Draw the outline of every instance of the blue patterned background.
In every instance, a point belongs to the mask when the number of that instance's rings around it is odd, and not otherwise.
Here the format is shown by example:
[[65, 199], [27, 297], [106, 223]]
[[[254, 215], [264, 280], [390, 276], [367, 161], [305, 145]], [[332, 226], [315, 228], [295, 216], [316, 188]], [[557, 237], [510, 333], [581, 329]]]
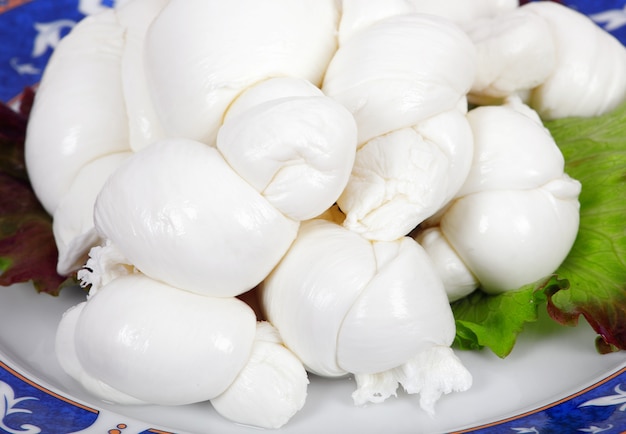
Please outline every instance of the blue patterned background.
[[113, 6], [115, 0], [0, 0], [0, 101], [7, 102], [19, 95], [24, 87], [31, 86], [39, 82], [43, 70], [54, 48], [61, 38], [67, 34], [76, 23], [87, 15], [94, 13], [103, 8]]

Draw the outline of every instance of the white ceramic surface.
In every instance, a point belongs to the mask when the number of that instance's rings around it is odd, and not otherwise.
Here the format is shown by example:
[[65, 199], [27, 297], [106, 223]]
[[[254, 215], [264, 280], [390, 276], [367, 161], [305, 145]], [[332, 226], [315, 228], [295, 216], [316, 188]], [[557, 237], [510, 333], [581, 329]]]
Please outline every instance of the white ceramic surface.
[[[540, 415], [543, 407], [579, 392], [608, 376], [626, 368], [626, 352], [603, 355], [596, 353], [594, 342], [595, 332], [583, 321], [575, 328], [561, 327], [544, 316], [539, 322], [528, 325], [510, 356], [501, 360], [489, 351], [456, 351], [475, 377], [472, 389], [466, 392], [444, 396], [438, 403], [436, 416], [432, 419], [419, 408], [416, 396], [401, 394], [382, 403], [362, 408], [353, 406], [350, 395], [355, 385], [350, 378], [335, 380], [312, 377], [306, 406], [286, 426], [277, 431], [281, 433], [441, 433], [476, 427], [530, 411]], [[94, 399], [62, 371], [55, 358], [53, 344], [56, 325], [66, 308], [83, 300], [85, 294], [78, 288], [67, 288], [57, 297], [37, 293], [29, 284], [21, 284], [0, 289], [0, 360], [5, 366], [49, 391], [71, 399], [99, 411], [96, 421], [82, 432], [137, 433], [150, 429], [182, 433], [258, 433], [259, 429], [238, 425], [223, 419], [206, 403], [180, 407], [114, 406]], [[583, 429], [587, 432], [599, 432], [611, 425], [605, 432], [619, 432], [626, 427], [626, 412], [620, 408], [626, 400], [610, 401], [623, 424], [620, 428], [616, 423], [579, 421], [590, 426], [563, 427], [565, 433]], [[498, 422], [482, 432], [547, 432], [540, 427], [526, 426], [524, 418], [514, 420], [519, 426], [500, 431]], [[623, 381], [626, 391], [626, 373], [622, 373], [615, 381]]]

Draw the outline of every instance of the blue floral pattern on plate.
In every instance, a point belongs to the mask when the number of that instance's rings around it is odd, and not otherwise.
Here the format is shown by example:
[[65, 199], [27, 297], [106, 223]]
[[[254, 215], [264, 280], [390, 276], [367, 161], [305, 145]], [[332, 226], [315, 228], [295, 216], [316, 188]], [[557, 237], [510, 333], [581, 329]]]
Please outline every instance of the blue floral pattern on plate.
[[[101, 414], [99, 410], [86, 406], [54, 392], [38, 384], [34, 381], [22, 375], [0, 360], [0, 434], [61, 434], [85, 432], [93, 425]], [[119, 423], [107, 431], [107, 434], [123, 434], [127, 424]], [[156, 429], [147, 429], [137, 433], [128, 434], [172, 434]]]
[[537, 409], [511, 418], [498, 421], [491, 424], [462, 431], [457, 433], [494, 434], [506, 433], [529, 434], [540, 434], [572, 432], [591, 433], [598, 433], [603, 432], [609, 434], [623, 433], [626, 428], [626, 367], [607, 377], [585, 389], [549, 405]]

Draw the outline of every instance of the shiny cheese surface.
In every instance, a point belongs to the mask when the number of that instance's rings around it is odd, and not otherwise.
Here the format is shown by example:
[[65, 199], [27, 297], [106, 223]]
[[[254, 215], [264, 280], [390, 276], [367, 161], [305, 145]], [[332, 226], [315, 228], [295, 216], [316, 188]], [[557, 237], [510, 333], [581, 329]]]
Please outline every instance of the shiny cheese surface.
[[257, 331], [249, 360], [231, 386], [223, 393], [211, 400], [211, 404], [219, 414], [238, 423], [251, 425], [264, 428], [280, 428], [298, 411], [303, 408], [307, 396], [308, 376], [297, 356], [284, 346], [279, 333], [270, 323], [262, 321], [257, 323]]
[[[181, 136], [213, 145], [223, 115], [231, 102], [245, 89], [264, 79], [275, 76], [289, 76], [303, 78], [319, 85], [328, 62], [336, 48], [335, 32], [339, 14], [335, 0], [305, 0], [296, 2], [285, 0], [239, 0], [223, 2], [196, 0], [171, 0], [147, 31], [145, 51], [147, 81], [159, 116], [168, 135]], [[237, 16], [236, 20], [224, 18]]]
[[[87, 301], [70, 311], [63, 319], [57, 333], [56, 350], [60, 362], [75, 379], [88, 378], [82, 383], [97, 394], [106, 394], [109, 387], [138, 401], [167, 405], [179, 405], [208, 400], [222, 393], [229, 386], [248, 360], [256, 330], [256, 320], [253, 312], [246, 304], [234, 298], [219, 298], [203, 296], [180, 290], [138, 274], [116, 278], [100, 289]], [[92, 390], [93, 378], [105, 385], [99, 390]], [[102, 399], [117, 400], [114, 393]], [[124, 363], [112, 363], [118, 359]]]
[[626, 51], [620, 42], [584, 15], [567, 7], [551, 2], [533, 2], [522, 7], [536, 14], [547, 21], [555, 45], [556, 57], [556, 66], [551, 75], [539, 86], [531, 92], [529, 103], [545, 120], [572, 116], [596, 116], [609, 111], [626, 99]]
[[269, 320], [279, 331], [286, 345], [299, 357], [310, 372], [330, 377], [346, 375], [347, 371], [338, 363], [337, 356], [338, 334], [346, 314], [376, 273], [376, 264], [371, 245], [366, 239], [335, 224], [321, 220], [312, 220], [302, 224], [297, 238], [279, 265], [262, 284], [262, 305]]
[[104, 155], [129, 150], [127, 114], [125, 108], [120, 71], [124, 40], [124, 30], [119, 24], [113, 9], [88, 18], [79, 23], [54, 52], [37, 91], [36, 100], [29, 119], [25, 148], [26, 164], [33, 188], [42, 204], [49, 213], [53, 214], [80, 169], [89, 162]]
[[[249, 96], [244, 104], [253, 104], [240, 114], [229, 114], [217, 136], [217, 147], [230, 166], [256, 189], [275, 207], [287, 216], [295, 220], [304, 220], [315, 217], [332, 205], [345, 187], [354, 162], [356, 149], [357, 129], [352, 115], [341, 105], [311, 86], [309, 95], [279, 97], [254, 104], [250, 101], [254, 96]], [[286, 95], [293, 84], [284, 79], [273, 79], [255, 86], [249, 91], [269, 96], [270, 92], [281, 87], [276, 81], [281, 81], [288, 89], [281, 92]], [[269, 91], [256, 90], [266, 86], [272, 87]], [[240, 110], [236, 104], [234, 110]]]
[[445, 346], [451, 345], [455, 332], [454, 322], [442, 284], [428, 256], [422, 248], [410, 238], [406, 237], [394, 242], [374, 242], [372, 248], [378, 271], [347, 312], [338, 334], [338, 363], [350, 373], [375, 373], [395, 368], [434, 344]]
[[358, 150], [348, 184], [336, 202], [346, 215], [344, 226], [370, 239], [391, 241], [406, 235], [421, 222], [434, 214], [456, 194], [469, 172], [473, 153], [473, 134], [464, 113], [455, 108], [427, 119], [412, 127], [402, 128], [370, 140]]
[[517, 0], [390, 0], [379, 1], [365, 0], [342, 0], [342, 17], [339, 29], [339, 38], [341, 43], [365, 27], [383, 19], [396, 15], [415, 13], [429, 14], [439, 16], [456, 23], [462, 23], [471, 22], [483, 17], [491, 17], [516, 8], [518, 4]]
[[126, 110], [128, 114], [129, 138], [130, 147], [135, 151], [147, 146], [164, 137], [165, 133], [153, 104], [153, 99], [147, 84], [146, 75], [146, 65], [144, 51], [146, 33], [152, 23], [162, 10], [169, 2], [169, 0], [132, 0], [117, 9], [119, 23], [125, 28], [124, 39], [124, 48], [121, 61], [121, 74]]
[[441, 222], [441, 230], [468, 267], [479, 280], [484, 291], [496, 293], [516, 289], [545, 277], [557, 269], [571, 248], [577, 232], [579, 221], [579, 202], [565, 193], [564, 198], [558, 197], [559, 192], [570, 190], [571, 179], [563, 178], [543, 187], [527, 190], [492, 190], [465, 196], [454, 202], [444, 215]]
[[477, 107], [466, 115], [474, 137], [474, 152], [469, 172], [463, 185], [456, 195], [461, 196], [487, 190], [509, 190], [530, 189], [538, 187], [561, 175], [564, 170], [564, 158], [558, 147], [535, 112], [516, 98], [505, 105]]
[[263, 279], [280, 259], [296, 236], [299, 223], [284, 216], [251, 186], [231, 169], [216, 149], [195, 141], [179, 139], [171, 139], [153, 145], [135, 154], [110, 177], [97, 198], [94, 214], [96, 228], [103, 237], [112, 241], [129, 261], [145, 274], [179, 288], [202, 294], [218, 296], [234, 296], [249, 290]]
[[470, 100], [477, 104], [497, 104], [501, 99], [513, 94], [527, 92], [545, 82], [552, 73], [556, 65], [557, 50], [548, 24], [542, 17], [523, 8], [516, 8], [494, 16], [478, 19], [463, 23], [462, 27], [475, 44], [477, 53], [477, 72], [470, 93]]
[[387, 370], [402, 364], [426, 346], [436, 342], [449, 346], [454, 335], [454, 324], [441, 281], [433, 270], [429, 258], [418, 244], [408, 238], [392, 242], [370, 242], [338, 225], [324, 220], [312, 220], [304, 223], [298, 237], [284, 259], [263, 284], [262, 295], [268, 317], [283, 335], [286, 345], [294, 351], [311, 371], [324, 375], [340, 375], [347, 372], [360, 373], [374, 373]]
[[[569, 252], [578, 232], [580, 205], [578, 199], [582, 185], [565, 173], [563, 156], [548, 131], [543, 126], [536, 112], [516, 98], [512, 98], [504, 105], [477, 107], [469, 112], [467, 117], [474, 132], [474, 156], [468, 177], [455, 198], [428, 225], [437, 224], [441, 233], [436, 244], [449, 243], [449, 247], [430, 245], [429, 249], [440, 273], [453, 273], [442, 277], [449, 297], [453, 299], [471, 292], [471, 280], [468, 276], [474, 276], [482, 289], [492, 294], [516, 289], [545, 277], [557, 269]], [[453, 259], [455, 254], [467, 268], [467, 272]]]
[[404, 127], [408, 127], [441, 112], [454, 108], [469, 90], [475, 74], [475, 48], [463, 31], [445, 19], [429, 15], [408, 14], [391, 17], [375, 23], [365, 28], [339, 47], [328, 67], [322, 87], [323, 92], [340, 102], [354, 115], [357, 122], [360, 145], [375, 137]]
[[91, 247], [100, 243], [101, 239], [94, 227], [93, 218], [93, 208], [97, 197], [102, 187], [109, 177], [132, 153], [128, 151], [106, 155], [91, 162], [81, 168], [53, 215], [53, 231], [58, 250], [59, 257], [56, 270], [62, 275], [71, 273], [84, 265], [88, 253]]
[[454, 321], [443, 285], [424, 249], [410, 238], [387, 242], [372, 242], [330, 221], [315, 219], [302, 223], [298, 237], [281, 262], [260, 287], [262, 304], [267, 317], [281, 334], [287, 347], [297, 355], [310, 372], [323, 376], [334, 377], [350, 373], [355, 376], [356, 388], [352, 396], [356, 405], [383, 401], [395, 393], [400, 384], [408, 393], [420, 393], [420, 406], [430, 412], [435, 402], [442, 393], [467, 389], [471, 384], [471, 376], [449, 348], [455, 335]]

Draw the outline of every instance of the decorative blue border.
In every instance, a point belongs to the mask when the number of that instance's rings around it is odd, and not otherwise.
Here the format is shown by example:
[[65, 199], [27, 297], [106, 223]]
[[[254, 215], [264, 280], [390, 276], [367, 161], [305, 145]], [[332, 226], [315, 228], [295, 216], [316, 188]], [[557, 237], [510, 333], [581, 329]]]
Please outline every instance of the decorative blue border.
[[[0, 360], [0, 434], [62, 434], [83, 432], [92, 426], [100, 415], [100, 411], [64, 397], [42, 386], [22, 375]], [[122, 434], [127, 427], [126, 423], [119, 423], [107, 431], [108, 434]], [[166, 431], [154, 429], [148, 429], [136, 434], [174, 434]]]
[[497, 434], [511, 433], [526, 434], [571, 433], [596, 433], [617, 434], [626, 432], [626, 366], [619, 371], [576, 393], [556, 402], [529, 412], [483, 426], [460, 431], [454, 433]]
[[0, 432], [11, 434], [40, 432], [44, 434], [65, 434], [69, 432], [81, 431], [92, 425], [100, 414], [97, 410], [83, 406], [53, 393], [22, 376], [4, 363], [0, 361], [0, 415]]

